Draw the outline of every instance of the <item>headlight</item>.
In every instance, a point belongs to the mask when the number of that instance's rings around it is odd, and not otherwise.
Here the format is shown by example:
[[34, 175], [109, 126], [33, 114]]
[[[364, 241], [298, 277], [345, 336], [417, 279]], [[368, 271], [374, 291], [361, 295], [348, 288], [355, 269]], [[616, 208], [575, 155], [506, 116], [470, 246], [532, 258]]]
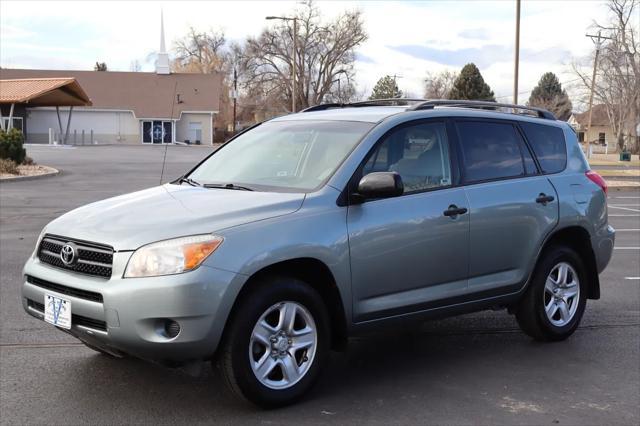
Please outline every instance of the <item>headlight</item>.
[[152, 243], [137, 249], [131, 257], [125, 270], [124, 278], [160, 276], [180, 273], [190, 271], [196, 268], [212, 253], [219, 247], [224, 238], [208, 234], [178, 238]]

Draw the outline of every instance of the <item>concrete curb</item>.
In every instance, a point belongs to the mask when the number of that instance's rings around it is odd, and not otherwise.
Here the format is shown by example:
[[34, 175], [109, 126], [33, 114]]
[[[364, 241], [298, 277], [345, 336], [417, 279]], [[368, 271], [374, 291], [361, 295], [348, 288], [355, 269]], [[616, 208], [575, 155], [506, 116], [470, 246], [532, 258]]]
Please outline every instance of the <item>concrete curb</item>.
[[0, 178], [0, 182], [4, 183], [11, 182], [22, 181], [35, 180], [55, 176], [61, 173], [60, 170], [47, 166], [41, 166], [46, 168], [50, 170], [46, 173], [37, 175], [27, 176], [18, 176], [12, 177]]
[[632, 190], [636, 190], [640, 189], [640, 186], [636, 185], [637, 186], [618, 186], [614, 187], [610, 186], [608, 188], [609, 191], [621, 191]]

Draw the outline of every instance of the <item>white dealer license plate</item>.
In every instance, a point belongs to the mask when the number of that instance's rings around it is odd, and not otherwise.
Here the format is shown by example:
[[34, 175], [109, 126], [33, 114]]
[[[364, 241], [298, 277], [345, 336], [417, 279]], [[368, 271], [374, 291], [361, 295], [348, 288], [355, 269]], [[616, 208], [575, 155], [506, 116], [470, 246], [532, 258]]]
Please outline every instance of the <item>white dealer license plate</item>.
[[71, 302], [68, 300], [47, 294], [44, 295], [45, 316], [45, 321], [59, 327], [66, 329], [71, 329]]

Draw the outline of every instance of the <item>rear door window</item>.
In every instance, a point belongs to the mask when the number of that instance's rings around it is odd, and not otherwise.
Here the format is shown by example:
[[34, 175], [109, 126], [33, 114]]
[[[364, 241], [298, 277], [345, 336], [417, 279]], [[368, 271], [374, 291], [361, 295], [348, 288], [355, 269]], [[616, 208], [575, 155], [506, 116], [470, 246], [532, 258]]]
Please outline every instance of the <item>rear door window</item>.
[[470, 183], [482, 181], [516, 177], [525, 175], [521, 139], [513, 125], [509, 123], [476, 121], [460, 121], [456, 123], [461, 148], [463, 177], [465, 182]]
[[566, 152], [566, 146], [563, 132], [560, 128], [545, 125], [526, 122], [520, 122], [521, 126], [524, 131], [525, 135], [535, 154], [542, 169], [543, 173], [556, 173], [562, 171], [566, 166], [567, 157]]

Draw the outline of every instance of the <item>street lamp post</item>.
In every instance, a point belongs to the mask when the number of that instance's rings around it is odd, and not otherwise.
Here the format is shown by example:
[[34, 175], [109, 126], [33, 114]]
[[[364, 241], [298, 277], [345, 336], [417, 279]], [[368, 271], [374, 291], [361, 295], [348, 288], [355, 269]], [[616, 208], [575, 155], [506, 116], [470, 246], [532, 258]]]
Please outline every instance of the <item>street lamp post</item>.
[[293, 41], [292, 64], [292, 112], [295, 113], [296, 111], [296, 71], [297, 39], [297, 17], [286, 17], [272, 16], [268, 16], [264, 19], [269, 20], [274, 20], [293, 21]]

